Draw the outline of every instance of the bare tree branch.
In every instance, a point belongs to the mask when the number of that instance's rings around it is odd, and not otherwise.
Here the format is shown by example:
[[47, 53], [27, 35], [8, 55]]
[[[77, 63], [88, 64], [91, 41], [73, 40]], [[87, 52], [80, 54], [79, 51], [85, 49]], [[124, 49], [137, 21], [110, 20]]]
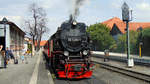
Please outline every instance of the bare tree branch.
[[45, 10], [41, 7], [39, 7], [36, 3], [32, 3], [31, 5], [30, 3], [29, 10], [30, 14], [31, 12], [31, 17], [29, 21], [29, 18], [26, 22], [27, 29], [29, 33], [32, 38], [32, 41], [34, 42], [32, 42], [35, 47], [35, 42], [37, 45], [36, 47], [39, 48], [40, 48], [40, 44], [42, 36], [47, 30], [48, 32], [47, 21], [46, 14]]

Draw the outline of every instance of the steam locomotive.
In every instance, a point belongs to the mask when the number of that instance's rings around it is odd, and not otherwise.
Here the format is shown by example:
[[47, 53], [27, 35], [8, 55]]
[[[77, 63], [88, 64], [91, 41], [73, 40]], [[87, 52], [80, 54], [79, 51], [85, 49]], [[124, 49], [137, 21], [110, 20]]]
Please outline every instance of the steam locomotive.
[[92, 64], [90, 56], [90, 47], [89, 42], [90, 44], [90, 39], [88, 34], [86, 31], [86, 25], [83, 23], [77, 23], [77, 22], [73, 20], [69, 20], [61, 24], [61, 27], [58, 28], [55, 34], [53, 34], [47, 42], [44, 47], [44, 52], [46, 56], [47, 62], [48, 62], [50, 66], [56, 74], [57, 77], [62, 78], [70, 78], [68, 79], [77, 78], [77, 79], [84, 78], [90, 78], [92, 75], [92, 69], [91, 71]]

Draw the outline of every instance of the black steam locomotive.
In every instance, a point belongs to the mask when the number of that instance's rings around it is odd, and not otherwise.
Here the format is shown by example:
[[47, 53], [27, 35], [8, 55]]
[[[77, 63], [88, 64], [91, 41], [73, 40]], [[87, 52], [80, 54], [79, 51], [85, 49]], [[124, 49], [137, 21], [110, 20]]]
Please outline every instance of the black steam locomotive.
[[58, 28], [56, 33], [51, 36], [51, 37], [46, 44], [44, 48], [46, 50], [43, 52], [47, 54], [48, 64], [49, 62], [58, 77], [63, 78], [87, 78], [91, 77], [92, 73], [91, 69], [90, 68], [92, 65], [90, 58], [90, 48], [89, 43], [90, 41], [88, 33], [86, 31], [86, 25], [83, 23], [77, 23], [77, 22], [73, 20], [70, 20], [63, 23], [62, 23], [61, 27]]

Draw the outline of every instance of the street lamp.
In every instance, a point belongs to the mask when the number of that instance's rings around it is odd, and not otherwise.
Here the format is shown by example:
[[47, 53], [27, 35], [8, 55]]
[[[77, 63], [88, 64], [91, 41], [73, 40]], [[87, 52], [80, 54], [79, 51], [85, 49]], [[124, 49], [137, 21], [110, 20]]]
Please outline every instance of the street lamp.
[[129, 21], [131, 21], [130, 18], [130, 14], [129, 7], [125, 1], [124, 4], [122, 6], [122, 18], [125, 23], [126, 21], [126, 29], [127, 35], [126, 33], [127, 37], [126, 35], [127, 49], [127, 55], [128, 63], [128, 67], [130, 67], [134, 66], [134, 63], [132, 58], [131, 60], [130, 53], [130, 46], [129, 33]]
[[8, 21], [5, 17], [4, 17], [2, 21], [2, 22], [4, 25], [4, 33], [5, 41], [4, 48], [6, 51], [6, 25]]

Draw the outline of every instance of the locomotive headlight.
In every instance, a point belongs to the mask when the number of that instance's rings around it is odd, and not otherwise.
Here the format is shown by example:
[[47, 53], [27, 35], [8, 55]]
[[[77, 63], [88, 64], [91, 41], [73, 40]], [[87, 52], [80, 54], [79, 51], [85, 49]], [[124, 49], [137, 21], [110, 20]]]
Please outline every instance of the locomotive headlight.
[[78, 23], [74, 21], [73, 24], [74, 25], [76, 25]]
[[83, 52], [83, 55], [87, 55], [88, 53], [87, 49], [86, 51], [85, 49]]
[[64, 51], [64, 54], [65, 56], [69, 56], [69, 52], [68, 51]]

